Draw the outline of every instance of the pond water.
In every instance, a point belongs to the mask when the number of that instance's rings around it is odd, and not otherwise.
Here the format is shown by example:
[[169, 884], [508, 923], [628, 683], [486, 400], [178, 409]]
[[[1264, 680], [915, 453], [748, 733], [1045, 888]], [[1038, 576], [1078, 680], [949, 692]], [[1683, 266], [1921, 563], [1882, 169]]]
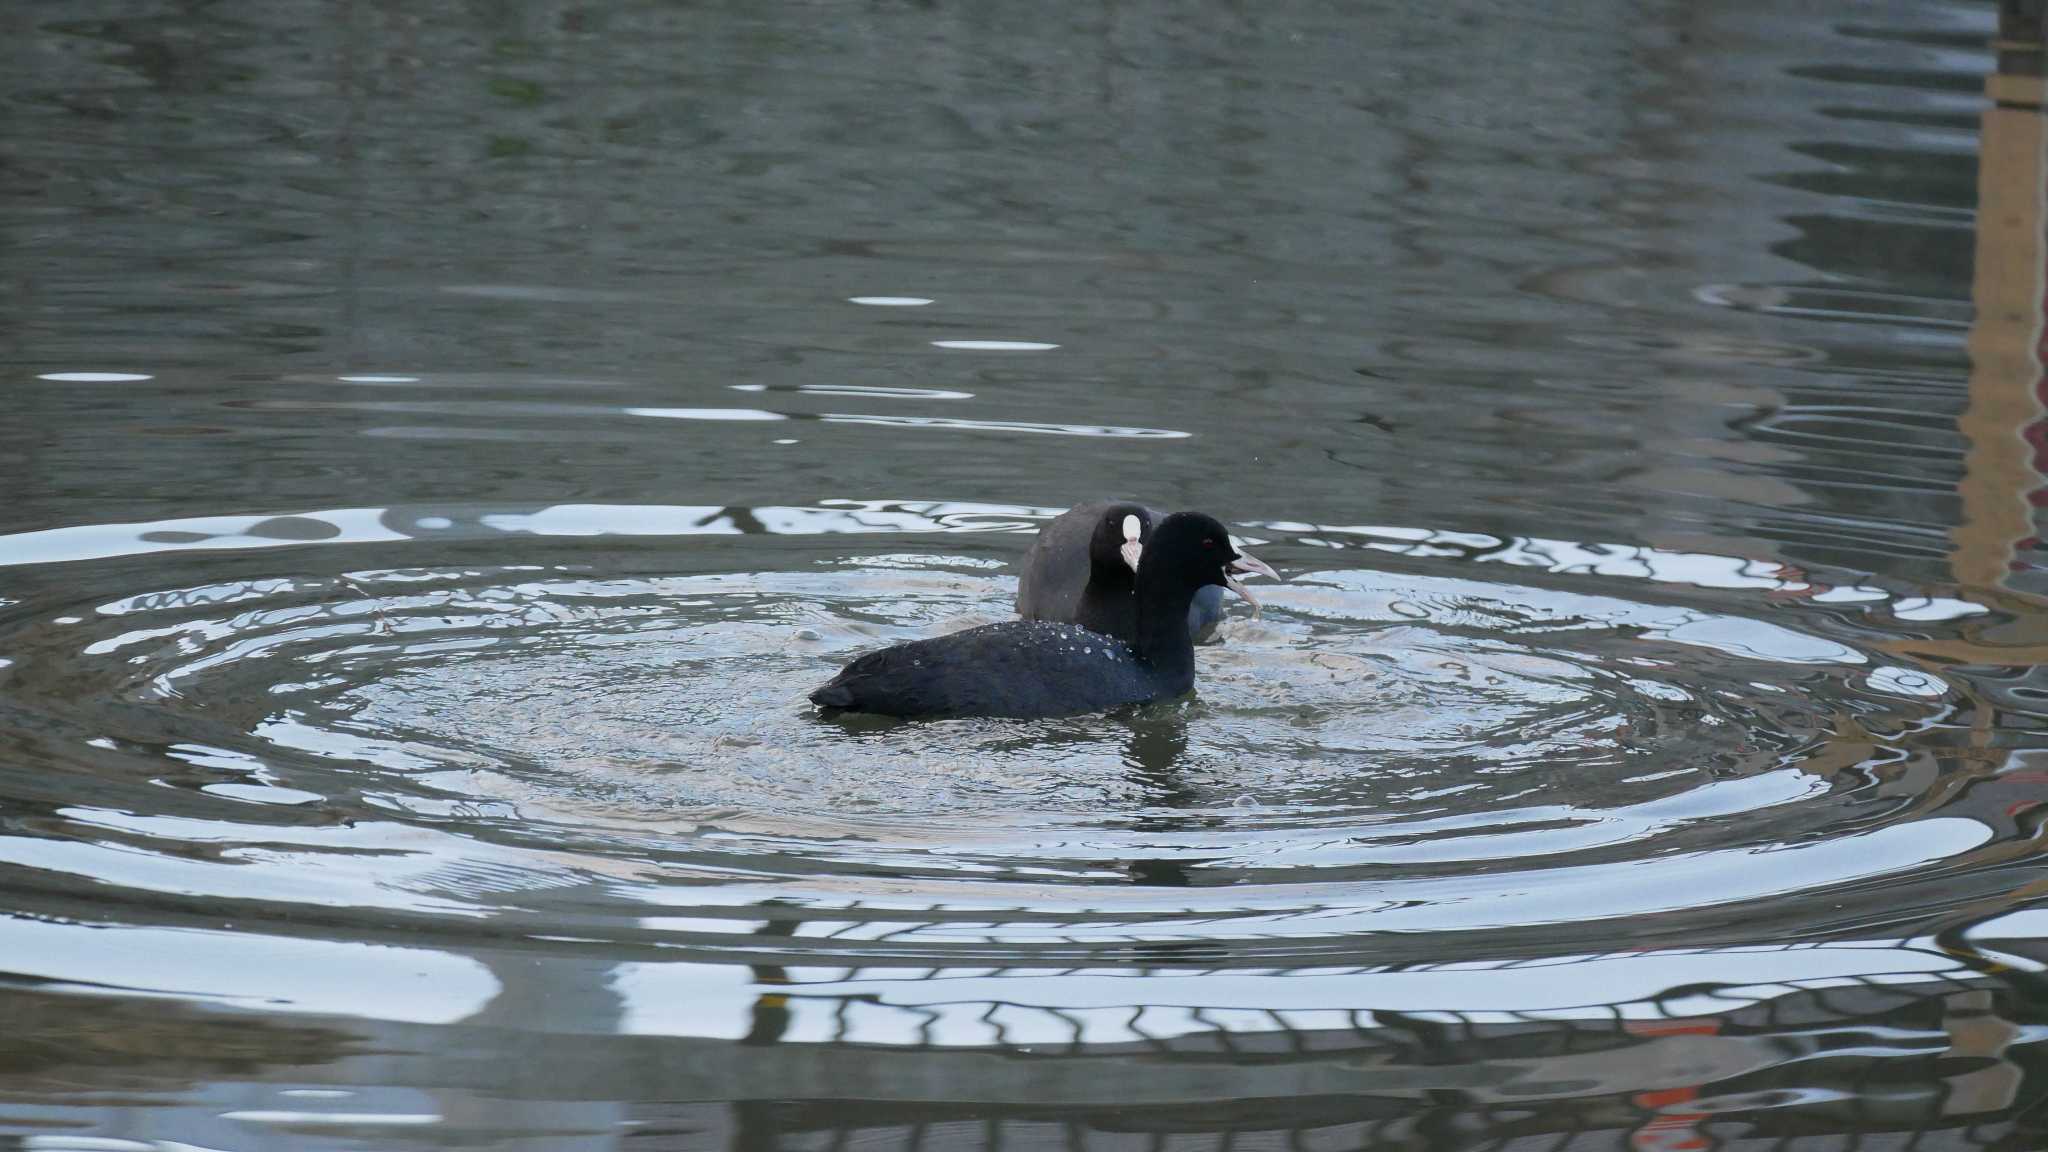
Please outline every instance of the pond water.
[[[0, 15], [0, 391], [0, 1148], [97, 1149], [2031, 1149], [2048, 1142], [2047, 582], [2040, 547], [2041, 114], [1984, 97], [2028, 65], [1989, 3], [1249, 5], [193, 5], [99, 0]], [[1069, 504], [1116, 494], [1213, 513], [1286, 577], [1200, 651], [1193, 697], [1107, 717], [878, 726], [821, 719], [803, 696], [861, 650], [1007, 617], [1029, 533]]]

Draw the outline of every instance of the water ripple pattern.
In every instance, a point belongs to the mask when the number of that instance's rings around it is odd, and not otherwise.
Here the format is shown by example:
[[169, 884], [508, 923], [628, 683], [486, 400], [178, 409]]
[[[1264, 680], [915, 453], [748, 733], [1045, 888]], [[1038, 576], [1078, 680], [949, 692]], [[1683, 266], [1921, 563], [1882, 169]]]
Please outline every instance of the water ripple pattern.
[[[526, 565], [348, 568], [329, 576], [255, 575], [11, 611], [0, 642], [14, 723], [56, 761], [104, 780], [91, 801], [52, 805], [33, 834], [0, 839], [16, 888], [56, 892], [78, 883], [353, 918], [416, 917], [455, 933], [489, 922], [600, 938], [724, 944], [762, 900], [853, 926], [877, 916], [888, 930], [806, 937], [805, 952], [943, 963], [1000, 950], [1013, 962], [1185, 947], [1283, 965], [1382, 957], [1424, 940], [1433, 958], [1484, 958], [1531, 941], [1595, 948], [1622, 923], [1633, 940], [1743, 938], [1759, 922], [1897, 899], [1898, 885], [1937, 868], [1964, 867], [1996, 838], [1983, 822], [1942, 811], [1955, 783], [1927, 759], [1967, 700], [1938, 674], [1858, 639], [1859, 623], [1881, 612], [1967, 620], [1980, 608], [1767, 577], [1754, 566], [1701, 555], [1394, 529], [1262, 522], [1245, 528], [1264, 553], [1311, 560], [1203, 653], [1200, 689], [1190, 701], [1045, 724], [974, 720], [872, 729], [818, 718], [802, 693], [863, 648], [1005, 617], [1015, 582], [995, 560], [944, 552], [847, 553], [829, 542], [847, 531], [1012, 539], [1051, 510], [950, 502], [836, 501], [816, 508], [575, 507], [433, 516], [374, 509], [62, 530], [6, 540], [15, 555], [44, 564], [184, 549], [378, 548], [423, 537], [516, 534], [551, 543]], [[777, 571], [627, 574], [565, 560], [579, 539], [794, 534], [810, 556]], [[1412, 572], [1330, 566], [1337, 540], [1381, 544], [1426, 561]], [[1736, 587], [1750, 593], [1745, 612], [1692, 607], [1679, 592]]]
[[[661, 5], [598, 5], [12, 5], [0, 53], [0, 1147], [45, 1150], [484, 1148], [507, 1152], [889, 1149], [1941, 1150], [2046, 1148], [2048, 595], [2040, 5], [1976, 0], [1689, 4]], [[821, 718], [804, 695], [860, 651], [1011, 616], [1016, 561], [1048, 517], [1106, 496], [1208, 512], [1288, 577], [1230, 612], [1187, 700], [1044, 723]]]

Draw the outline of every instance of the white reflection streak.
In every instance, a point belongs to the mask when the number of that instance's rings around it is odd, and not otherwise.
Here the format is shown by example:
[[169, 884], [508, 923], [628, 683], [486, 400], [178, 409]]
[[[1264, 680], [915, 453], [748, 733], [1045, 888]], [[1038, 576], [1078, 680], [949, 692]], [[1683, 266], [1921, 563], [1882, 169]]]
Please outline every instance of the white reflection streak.
[[[1592, 544], [1391, 526], [1334, 526], [1285, 521], [1253, 521], [1245, 526], [1294, 536], [1296, 541], [1333, 549], [1360, 547], [1419, 557], [1463, 557], [1570, 574], [1615, 576], [1709, 588], [1795, 593], [1815, 603], [1892, 602], [1884, 590], [1860, 585], [1825, 587], [1776, 575], [1777, 566], [1766, 561], [1617, 544]], [[417, 530], [454, 538], [467, 526], [451, 518], [372, 507], [80, 525], [0, 536], [0, 567], [71, 562], [176, 551], [235, 551], [310, 545], [397, 542], [415, 539]], [[1063, 511], [1056, 508], [940, 501], [828, 500], [815, 507], [771, 506], [745, 509], [768, 534], [896, 533], [1024, 530]], [[732, 535], [744, 531], [722, 506], [562, 504], [529, 512], [480, 513], [472, 524], [493, 531], [567, 537], [609, 535], [659, 536]], [[826, 414], [825, 422], [1115, 438], [1182, 439], [1191, 434], [1167, 429], [970, 420], [934, 417]], [[1898, 618], [1928, 623], [1986, 614], [1985, 606], [1953, 598], [1912, 596], [1893, 601]], [[789, 418], [763, 409], [628, 409], [639, 415], [726, 421], [781, 421]], [[253, 531], [271, 520], [316, 522], [334, 531], [323, 538], [309, 538], [302, 532], [267, 535]], [[417, 529], [410, 533], [389, 527], [387, 519]]]
[[1056, 350], [1060, 344], [1045, 342], [974, 339], [932, 340], [932, 347], [951, 350], [1016, 352]]
[[[1929, 937], [1822, 944], [1747, 946], [1505, 959], [1429, 966], [1210, 970], [1166, 976], [1115, 969], [913, 969], [791, 970], [792, 982], [758, 988], [743, 967], [694, 962], [626, 963], [615, 969], [612, 985], [626, 1003], [626, 1033], [731, 1038], [746, 1035], [752, 994], [768, 991], [787, 999], [794, 1017], [784, 1042], [828, 1042], [891, 1045], [984, 1046], [998, 1030], [1005, 1044], [1109, 1044], [1163, 1040], [1196, 1033], [1343, 1029], [1376, 1012], [1435, 1013], [1466, 1022], [1505, 1020], [1536, 1012], [1555, 1019], [1662, 1019], [1674, 1015], [1722, 1015], [1801, 990], [1862, 984], [1909, 984], [1968, 976], [1969, 966]], [[1711, 988], [1711, 994], [1672, 999], [1671, 989]]]
[[[1344, 526], [1282, 521], [1248, 522], [1247, 526], [1314, 538], [1302, 541], [1337, 550], [1348, 545], [1326, 537], [1364, 538], [1350, 545], [1417, 557], [1470, 555], [1470, 560], [1539, 568], [1555, 573], [1622, 577], [1714, 589], [1798, 593], [1815, 603], [1860, 603], [1893, 600], [1892, 595], [1879, 588], [1861, 585], [1819, 587], [1809, 581], [1782, 577], [1780, 564], [1752, 558], [1672, 551], [1639, 545], [1589, 543], [1534, 537], [1497, 537], [1480, 534], [1393, 526], [1359, 525]], [[1895, 601], [1895, 616], [1924, 623], [1988, 614], [1986, 606], [1946, 597], [1902, 596]]]
[[442, 1123], [444, 1118], [437, 1113], [391, 1113], [323, 1112], [284, 1110], [238, 1110], [221, 1113], [221, 1118], [249, 1123], [303, 1126], [421, 1126]]
[[[426, 1024], [448, 1024], [474, 1014], [498, 994], [500, 984], [485, 965], [470, 958], [432, 949], [307, 939], [240, 932], [47, 922], [0, 916], [0, 954], [6, 954], [10, 973], [61, 982], [67, 992], [88, 995], [132, 995], [138, 992], [261, 1007], [265, 1011], [348, 1016]], [[138, 969], [134, 959], [147, 956], [148, 964]], [[136, 983], [146, 970], [147, 984]]]
[[483, 526], [507, 533], [528, 533], [544, 536], [584, 536], [615, 535], [644, 536], [733, 535], [741, 533], [720, 506], [561, 504], [522, 514], [484, 514], [477, 519]]
[[894, 427], [921, 427], [965, 430], [1110, 438], [1189, 439], [1192, 434], [1184, 431], [1151, 428], [964, 419], [957, 418], [853, 414], [825, 414], [818, 418], [827, 423], [872, 425]]
[[[169, 551], [206, 550], [239, 550], [319, 544], [400, 541], [412, 538], [387, 528], [380, 521], [384, 508], [348, 508], [292, 513], [187, 518], [147, 522], [126, 522], [73, 526], [0, 536], [0, 567], [88, 560]], [[268, 521], [287, 519], [321, 522], [335, 529], [337, 534], [316, 540], [250, 534], [250, 530]], [[148, 535], [189, 536], [193, 539], [146, 539]]]
[[801, 385], [795, 391], [805, 394], [890, 399], [962, 400], [974, 398], [974, 393], [957, 390], [855, 385]]
[[633, 416], [704, 421], [782, 421], [790, 418], [785, 415], [765, 410], [737, 408], [695, 408], [629, 407], [622, 410], [625, 414]]

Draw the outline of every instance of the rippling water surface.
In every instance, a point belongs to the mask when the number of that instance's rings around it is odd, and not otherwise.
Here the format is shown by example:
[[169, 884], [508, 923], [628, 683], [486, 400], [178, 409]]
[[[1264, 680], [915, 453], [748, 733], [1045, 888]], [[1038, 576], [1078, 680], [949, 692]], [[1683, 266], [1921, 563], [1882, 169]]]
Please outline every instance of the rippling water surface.
[[[2048, 1145], [2048, 873], [2038, 849], [2048, 781], [2048, 586], [2039, 563], [2043, 122], [2020, 77], [2040, 63], [1987, 3], [1248, 6], [181, 6], [33, 3], [0, 17], [0, 235], [0, 1147], [31, 1149], [2031, 1149]], [[903, 725], [819, 717], [803, 694], [867, 648], [1007, 618], [1029, 534], [1070, 503], [1117, 493], [1214, 513], [1286, 576], [1201, 650], [1194, 696], [1106, 717]]]

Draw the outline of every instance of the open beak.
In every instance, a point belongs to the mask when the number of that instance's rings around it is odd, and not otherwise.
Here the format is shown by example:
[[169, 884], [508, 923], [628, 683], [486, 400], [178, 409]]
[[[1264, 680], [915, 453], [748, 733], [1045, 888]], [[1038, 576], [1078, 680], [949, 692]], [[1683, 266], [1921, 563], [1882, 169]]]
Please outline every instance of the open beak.
[[1138, 567], [1142, 549], [1140, 538], [1142, 527], [1138, 517], [1134, 515], [1125, 515], [1122, 524], [1122, 529], [1125, 541], [1120, 547], [1120, 555], [1134, 574]]
[[1229, 574], [1233, 571], [1262, 575], [1277, 581], [1281, 579], [1277, 572], [1262, 561], [1247, 554], [1240, 553], [1227, 567], [1225, 574], [1225, 585], [1234, 593], [1247, 601], [1252, 607], [1255, 619], [1260, 615], [1261, 605], [1241, 581]]

